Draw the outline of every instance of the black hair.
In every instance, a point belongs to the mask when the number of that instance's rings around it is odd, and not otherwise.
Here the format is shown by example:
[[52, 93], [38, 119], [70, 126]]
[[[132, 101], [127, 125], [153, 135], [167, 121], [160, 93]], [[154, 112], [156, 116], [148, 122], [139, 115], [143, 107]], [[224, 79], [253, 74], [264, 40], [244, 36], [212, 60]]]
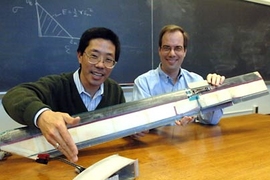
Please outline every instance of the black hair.
[[104, 39], [111, 41], [115, 46], [115, 60], [117, 63], [120, 55], [120, 53], [121, 47], [119, 39], [117, 35], [111, 30], [107, 28], [103, 27], [95, 27], [87, 30], [83, 33], [80, 39], [79, 45], [77, 50], [78, 54], [80, 52], [82, 55], [89, 44], [89, 42], [93, 39], [101, 38]]

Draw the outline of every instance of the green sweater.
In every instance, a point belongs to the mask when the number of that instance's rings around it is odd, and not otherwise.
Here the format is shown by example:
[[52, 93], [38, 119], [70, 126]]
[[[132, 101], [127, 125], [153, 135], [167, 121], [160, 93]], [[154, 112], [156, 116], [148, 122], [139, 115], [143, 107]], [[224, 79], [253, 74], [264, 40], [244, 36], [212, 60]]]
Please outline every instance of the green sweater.
[[[64, 112], [73, 115], [84, 112], [87, 112], [87, 109], [84, 104], [79, 94], [73, 79], [73, 73], [64, 73], [59, 75], [52, 75], [41, 78], [36, 82], [28, 83], [21, 84], [9, 90], [3, 97], [2, 102], [4, 108], [11, 118], [12, 118], [19, 123], [30, 126], [34, 126], [34, 116], [40, 109], [45, 108], [49, 108], [54, 111]], [[125, 102], [124, 94], [122, 88], [112, 79], [108, 78], [104, 83], [104, 93], [101, 101], [98, 105], [96, 109], [100, 109], [101, 108], [118, 104]]]

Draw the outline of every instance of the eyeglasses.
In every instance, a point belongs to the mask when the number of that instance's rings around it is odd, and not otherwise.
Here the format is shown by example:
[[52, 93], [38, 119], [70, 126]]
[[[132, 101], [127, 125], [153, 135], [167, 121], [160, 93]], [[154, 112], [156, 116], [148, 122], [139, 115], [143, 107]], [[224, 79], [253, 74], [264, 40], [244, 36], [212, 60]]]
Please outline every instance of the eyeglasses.
[[103, 57], [99, 55], [93, 53], [89, 54], [85, 52], [84, 52], [86, 55], [88, 59], [88, 61], [90, 64], [94, 64], [94, 65], [98, 63], [103, 59], [103, 63], [105, 67], [111, 69], [115, 67], [113, 66], [115, 66], [117, 62], [112, 58], [108, 57], [105, 57], [105, 59], [101, 58]]
[[174, 48], [173, 48], [169, 46], [165, 45], [161, 47], [162, 51], [166, 53], [172, 52], [171, 51], [172, 49], [176, 52], [178, 53], [183, 51], [185, 49], [181, 46], [177, 46]]

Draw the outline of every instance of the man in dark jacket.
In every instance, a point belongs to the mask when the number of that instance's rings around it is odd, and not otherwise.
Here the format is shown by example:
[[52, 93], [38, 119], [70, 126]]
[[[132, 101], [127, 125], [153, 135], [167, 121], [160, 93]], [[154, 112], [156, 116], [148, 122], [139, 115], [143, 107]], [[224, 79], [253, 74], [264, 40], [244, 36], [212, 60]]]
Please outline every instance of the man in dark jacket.
[[67, 125], [74, 125], [80, 121], [80, 117], [73, 117], [69, 116], [80, 113], [126, 102], [125, 101], [124, 94], [120, 86], [113, 80], [109, 78], [112, 70], [118, 61], [120, 53], [120, 44], [118, 36], [112, 30], [102, 27], [88, 29], [82, 34], [77, 51], [77, 56], [80, 67], [75, 72], [56, 75], [52, 75], [41, 78], [35, 82], [21, 84], [9, 90], [5, 95], [2, 100], [3, 105], [7, 113], [16, 121], [22, 124], [30, 126], [35, 126], [39, 128], [48, 142], [60, 151], [71, 161], [75, 162], [79, 159], [77, 158], [78, 150], [72, 138], [67, 129]]

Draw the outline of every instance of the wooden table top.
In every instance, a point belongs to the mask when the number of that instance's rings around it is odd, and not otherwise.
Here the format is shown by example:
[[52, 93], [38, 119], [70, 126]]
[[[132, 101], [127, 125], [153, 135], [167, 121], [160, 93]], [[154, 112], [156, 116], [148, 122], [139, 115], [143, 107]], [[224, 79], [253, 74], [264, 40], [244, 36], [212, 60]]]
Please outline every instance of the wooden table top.
[[[251, 114], [247, 115], [227, 118], [223, 118], [217, 126], [202, 125], [194, 123], [184, 127], [176, 126], [165, 126], [151, 132], [144, 137], [138, 140], [127, 138], [123, 138], [106, 143], [87, 148], [79, 151], [79, 161], [76, 163], [87, 168], [102, 159], [114, 154], [118, 154], [131, 159], [138, 159], [139, 163], [139, 177], [135, 180], [156, 180], [197, 179], [213, 179], [217, 180], [232, 179], [270, 179], [270, 115]], [[33, 160], [16, 155], [13, 155], [4, 161], [0, 161], [0, 179], [40, 179], [44, 180], [49, 179], [72, 179], [77, 177], [73, 167], [68, 165], [58, 160], [50, 160], [47, 165], [38, 163]]]

